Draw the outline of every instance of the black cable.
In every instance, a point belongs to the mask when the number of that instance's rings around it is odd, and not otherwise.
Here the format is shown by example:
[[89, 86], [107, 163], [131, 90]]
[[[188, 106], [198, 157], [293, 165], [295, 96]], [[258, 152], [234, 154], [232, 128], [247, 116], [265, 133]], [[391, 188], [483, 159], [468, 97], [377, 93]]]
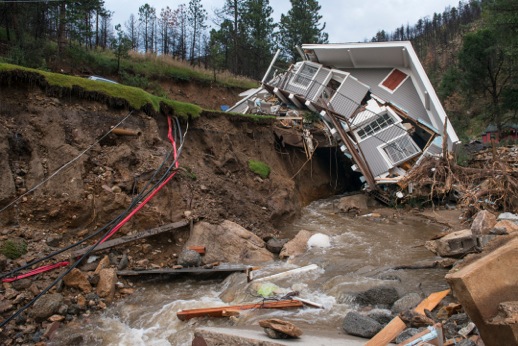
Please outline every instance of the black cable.
[[[14, 269], [7, 273], [0, 275], [0, 278], [11, 276], [18, 272], [57, 255], [75, 247], [96, 236], [101, 233], [101, 232], [115, 223], [117, 223], [125, 217], [133, 207], [148, 196], [165, 178], [174, 166], [177, 160], [174, 161], [158, 181], [146, 191], [149, 186], [158, 173], [163, 167], [171, 155], [174, 150], [170, 150], [160, 165], [155, 171], [143, 188], [141, 193], [138, 194], [132, 201], [125, 211], [124, 211], [97, 231], [81, 240], [64, 248], [51, 253], [44, 257], [33, 261], [21, 267]], [[180, 150], [183, 146], [183, 137], [181, 133], [181, 127], [179, 121], [175, 118], [176, 122], [175, 131], [179, 131], [179, 135], [175, 136], [175, 137], [179, 138]], [[181, 150], [177, 154], [178, 158], [180, 156]]]
[[157, 169], [144, 188], [142, 193], [138, 194], [132, 201], [128, 207], [114, 219], [110, 221], [97, 231], [90, 235], [77, 242], [55, 251], [49, 254], [42, 258], [34, 260], [27, 264], [0, 275], [0, 278], [8, 277], [20, 271], [30, 267], [45, 260], [47, 260], [55, 256], [73, 248], [79, 245], [96, 236], [104, 230], [109, 227], [115, 223], [119, 222], [122, 218], [126, 216], [131, 209], [148, 195], [154, 189], [152, 188], [144, 193], [145, 190], [154, 178], [158, 172], [163, 167], [165, 163], [169, 158], [172, 152], [171, 150], [166, 156], [161, 164]]
[[[66, 270], [61, 274], [50, 284], [37, 295], [28, 303], [8, 318], [0, 323], [0, 328], [4, 327], [8, 323], [18, 316], [24, 311], [35, 303], [39, 298], [45, 294], [54, 286], [81, 263], [103, 240], [111, 231], [110, 229], [93, 245], [79, 259]], [[181, 152], [183, 148], [183, 138], [184, 137], [180, 136], [181, 144], [178, 149], [176, 157], [172, 164], [168, 168], [167, 172], [171, 171], [172, 167], [174, 167], [180, 156]], [[165, 180], [167, 173], [162, 176], [160, 180]], [[177, 122], [178, 127], [180, 122]], [[157, 186], [157, 184], [154, 185]]]

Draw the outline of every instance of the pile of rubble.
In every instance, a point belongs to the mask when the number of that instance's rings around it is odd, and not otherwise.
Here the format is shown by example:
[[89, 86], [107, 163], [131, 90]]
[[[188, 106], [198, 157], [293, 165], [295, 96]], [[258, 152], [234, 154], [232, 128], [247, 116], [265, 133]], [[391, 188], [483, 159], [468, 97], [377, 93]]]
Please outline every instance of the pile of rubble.
[[403, 186], [412, 185], [413, 191], [412, 195], [406, 198], [423, 197], [430, 201], [448, 201], [452, 199], [456, 200], [459, 206], [465, 208], [468, 218], [480, 210], [506, 210], [514, 213], [518, 212], [518, 146], [510, 147], [489, 148], [474, 154], [468, 167], [461, 166], [456, 163], [452, 154], [441, 158], [429, 157], [404, 178]]

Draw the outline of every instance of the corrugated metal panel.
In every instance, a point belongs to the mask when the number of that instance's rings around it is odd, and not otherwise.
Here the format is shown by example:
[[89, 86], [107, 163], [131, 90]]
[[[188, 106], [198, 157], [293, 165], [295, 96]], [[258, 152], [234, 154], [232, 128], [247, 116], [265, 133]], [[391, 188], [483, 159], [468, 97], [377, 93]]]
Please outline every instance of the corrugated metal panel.
[[378, 148], [378, 146], [386, 144], [392, 141], [393, 139], [408, 132], [398, 126], [391, 126], [374, 136], [370, 137], [359, 143], [361, 149], [370, 168], [372, 173], [375, 177], [388, 171], [392, 166], [384, 158]]
[[353, 77], [348, 76], [342, 83], [334, 96], [331, 101], [331, 105], [333, 110], [338, 113], [348, 118], [354, 113], [369, 90], [369, 87], [361, 83]]
[[397, 105], [406, 111], [412, 117], [416, 119], [421, 119], [427, 122], [432, 123], [421, 100], [412, 82], [412, 75], [393, 93], [390, 93], [385, 89], [378, 86], [393, 69], [347, 69], [346, 71], [350, 73], [360, 81], [370, 86], [372, 93], [387, 101], [389, 101]]

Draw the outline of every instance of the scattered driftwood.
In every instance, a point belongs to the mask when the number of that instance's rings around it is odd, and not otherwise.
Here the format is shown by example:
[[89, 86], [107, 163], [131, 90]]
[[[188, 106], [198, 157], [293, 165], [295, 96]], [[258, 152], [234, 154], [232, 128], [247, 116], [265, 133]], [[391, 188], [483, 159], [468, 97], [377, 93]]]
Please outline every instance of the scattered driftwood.
[[[115, 246], [124, 244], [138, 240], [144, 238], [155, 235], [175, 229], [183, 227], [189, 225], [190, 221], [188, 220], [182, 220], [177, 222], [164, 225], [157, 228], [142, 231], [132, 235], [129, 235], [107, 241], [97, 246], [92, 252], [97, 252], [106, 249], [111, 248]], [[72, 253], [72, 257], [80, 257], [89, 250], [91, 246], [88, 246]]]
[[276, 274], [271, 275], [269, 276], [256, 279], [254, 279], [255, 282], [275, 280], [281, 278], [283, 278], [288, 277], [293, 275], [310, 271], [315, 270], [319, 268], [317, 264], [312, 264], [310, 265], [290, 270]]
[[[364, 345], [367, 346], [383, 346], [389, 344], [400, 333], [406, 328], [406, 324], [398, 315], [377, 334]], [[450, 290], [446, 290], [434, 293], [433, 293], [420, 303], [414, 310], [415, 311], [423, 315], [425, 310], [433, 310], [439, 303], [443, 299], [450, 293]]]
[[184, 310], [177, 311], [177, 317], [183, 321], [197, 317], [220, 317], [235, 316], [239, 314], [239, 311], [254, 309], [276, 309], [299, 308], [303, 306], [303, 302], [296, 300], [282, 300], [280, 301], [266, 302], [219, 307], [209, 308], [204, 308]]
[[411, 182], [413, 190], [412, 197], [426, 197], [429, 201], [440, 200], [447, 200], [454, 195], [458, 200], [458, 204], [462, 207], [466, 207], [471, 216], [481, 209], [498, 210], [504, 210], [516, 213], [518, 209], [518, 146], [508, 147], [493, 148], [476, 154], [470, 163], [470, 167], [464, 167], [457, 164], [454, 159], [453, 155], [449, 154], [444, 157], [427, 157], [416, 167], [411, 170], [398, 184], [402, 187], [407, 187]]
[[166, 274], [171, 275], [188, 273], [197, 274], [225, 273], [242, 272], [247, 274], [247, 278], [250, 278], [250, 274], [253, 269], [252, 266], [233, 264], [223, 264], [219, 265], [215, 263], [216, 265], [212, 264], [201, 267], [175, 268], [165, 268], [145, 270], [128, 270], [118, 271], [117, 274], [119, 276], [131, 276], [154, 275], [162, 275]]

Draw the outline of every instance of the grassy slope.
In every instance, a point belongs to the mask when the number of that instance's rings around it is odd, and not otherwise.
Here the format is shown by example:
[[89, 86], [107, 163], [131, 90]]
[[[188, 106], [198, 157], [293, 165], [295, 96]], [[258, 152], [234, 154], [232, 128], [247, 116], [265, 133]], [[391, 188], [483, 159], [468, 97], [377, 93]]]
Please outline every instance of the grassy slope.
[[122, 99], [130, 108], [140, 110], [148, 110], [150, 106], [153, 113], [171, 113], [179, 117], [186, 118], [190, 117], [195, 118], [201, 115], [202, 108], [196, 105], [172, 100], [150, 94], [141, 89], [120, 84], [116, 84], [90, 80], [89, 79], [48, 72], [28, 68], [4, 63], [0, 63], [0, 75], [2, 75], [2, 79], [17, 76], [17, 79], [38, 80], [42, 84], [51, 87], [57, 87], [81, 94], [85, 94], [93, 93], [102, 94], [113, 99]]
[[0, 82], [7, 83], [14, 80], [24, 82], [35, 82], [45, 89], [58, 89], [60, 95], [67, 94], [73, 94], [78, 97], [106, 101], [109, 105], [126, 106], [132, 109], [141, 110], [147, 113], [156, 113], [171, 114], [186, 119], [193, 119], [203, 115], [218, 114], [228, 116], [231, 120], [270, 123], [274, 121], [275, 117], [269, 116], [233, 113], [225, 113], [217, 111], [205, 110], [194, 104], [176, 101], [163, 97], [153, 95], [139, 88], [117, 84], [91, 80], [83, 78], [33, 69], [4, 63], [0, 63]]

